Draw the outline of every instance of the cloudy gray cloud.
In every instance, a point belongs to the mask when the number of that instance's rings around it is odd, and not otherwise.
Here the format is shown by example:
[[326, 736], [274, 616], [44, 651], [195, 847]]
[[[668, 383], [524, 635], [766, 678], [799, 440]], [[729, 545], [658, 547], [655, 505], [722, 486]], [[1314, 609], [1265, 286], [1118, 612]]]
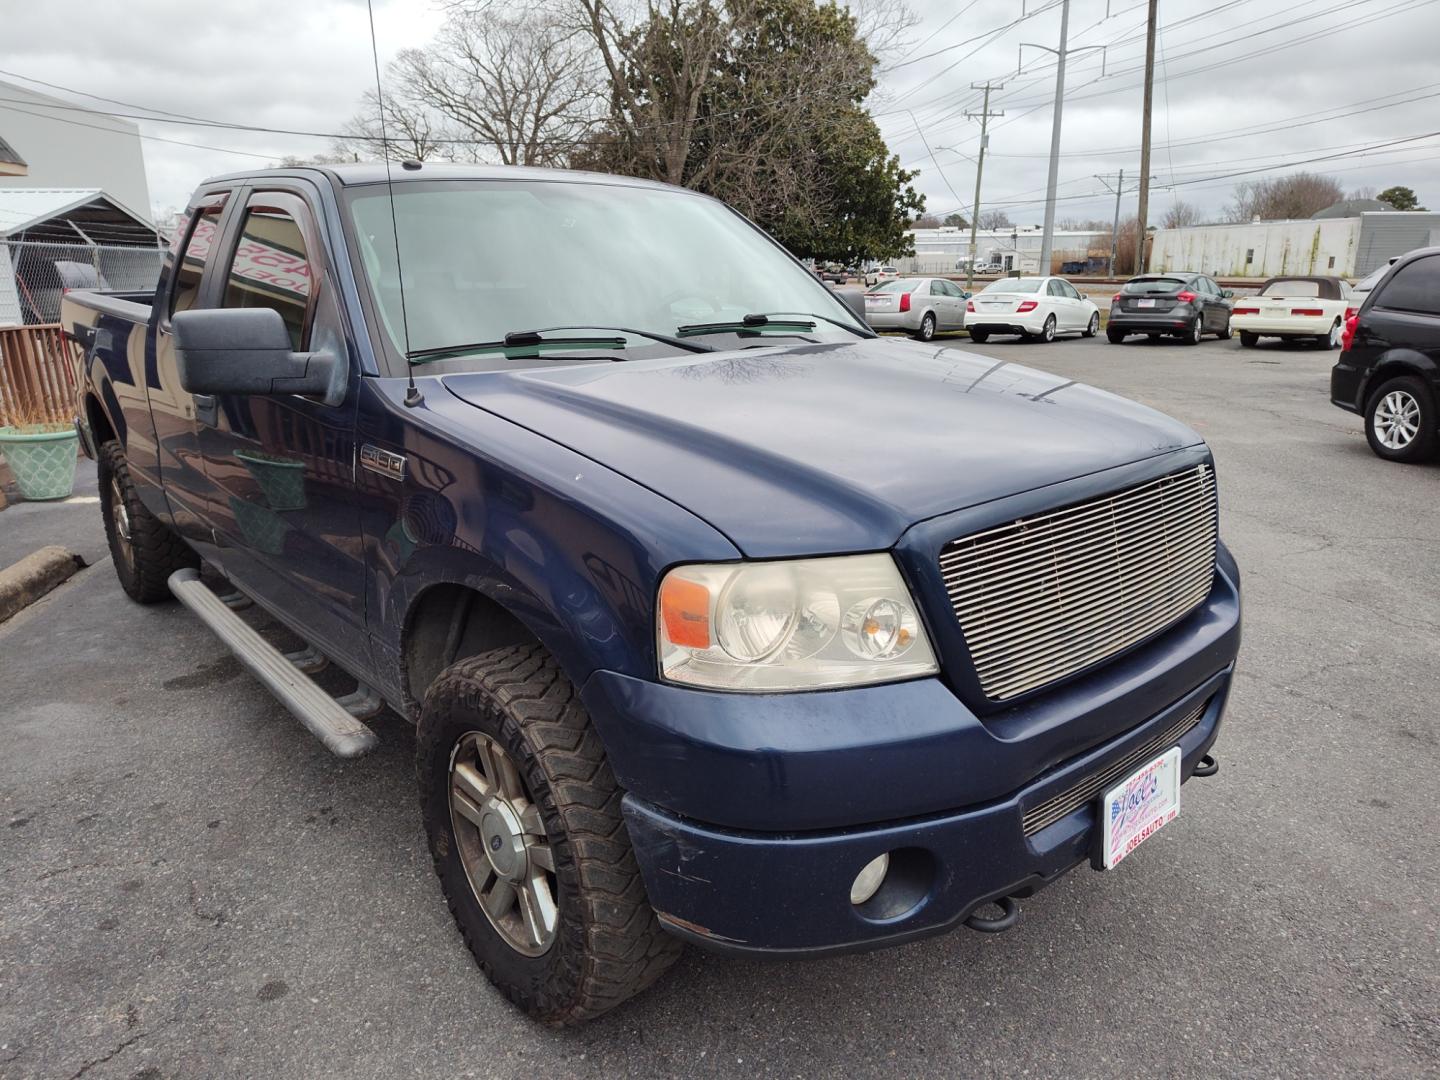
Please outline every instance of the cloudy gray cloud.
[[[1414, 136], [1439, 128], [1440, 78], [1432, 44], [1440, 35], [1440, 0], [1161, 0], [1161, 49], [1154, 103], [1154, 217], [1178, 198], [1217, 211], [1241, 177], [1210, 178], [1254, 168], [1270, 173], [1301, 167], [1332, 173], [1348, 188], [1410, 184], [1428, 205], [1440, 205], [1440, 136], [1302, 167], [1291, 163]], [[81, 0], [49, 0], [42, 4], [10, 5], [0, 37], [0, 69], [152, 108], [268, 128], [328, 132], [342, 125], [373, 80], [366, 6], [356, 0], [318, 0], [282, 6], [215, 0], [203, 5], [154, 0], [99, 5]], [[917, 182], [934, 212], [969, 208], [979, 127], [962, 113], [980, 102], [970, 83], [990, 78], [1007, 84], [991, 101], [1007, 115], [993, 123], [982, 204], [1004, 207], [1018, 223], [1041, 220], [1052, 109], [1055, 64], [1049, 54], [1027, 49], [1017, 75], [1017, 47], [1023, 40], [1055, 45], [1060, 21], [1057, 0], [1023, 0], [1029, 18], [993, 34], [1022, 16], [1022, 0], [914, 0], [921, 20], [911, 49], [892, 61], [871, 104], [888, 142], [904, 163], [922, 171]], [[1114, 205], [1093, 174], [1138, 170], [1144, 0], [1071, 0], [1071, 46], [1108, 44], [1103, 77], [1099, 52], [1072, 56], [1064, 111], [1059, 217], [1108, 217]], [[178, 205], [202, 177], [326, 149], [325, 138], [145, 123], [141, 123], [153, 202], [159, 207]], [[382, 63], [402, 48], [425, 43], [443, 20], [438, 6], [403, 0], [375, 0]]]

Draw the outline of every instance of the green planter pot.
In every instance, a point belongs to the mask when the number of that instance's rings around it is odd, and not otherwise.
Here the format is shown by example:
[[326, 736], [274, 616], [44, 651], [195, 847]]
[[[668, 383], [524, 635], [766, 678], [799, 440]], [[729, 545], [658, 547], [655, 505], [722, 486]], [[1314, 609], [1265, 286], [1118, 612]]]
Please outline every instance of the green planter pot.
[[73, 428], [55, 432], [26, 433], [13, 427], [0, 427], [0, 449], [14, 474], [21, 494], [26, 500], [51, 500], [67, 498], [73, 491], [77, 460], [78, 436]]

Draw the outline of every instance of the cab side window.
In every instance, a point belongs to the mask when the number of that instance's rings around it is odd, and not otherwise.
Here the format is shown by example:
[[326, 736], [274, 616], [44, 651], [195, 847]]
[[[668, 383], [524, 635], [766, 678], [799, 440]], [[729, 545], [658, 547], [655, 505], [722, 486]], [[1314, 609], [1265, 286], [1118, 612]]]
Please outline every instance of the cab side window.
[[205, 263], [217, 240], [221, 209], [220, 205], [198, 209], [192, 217], [189, 229], [185, 236], [183, 250], [177, 252], [173, 270], [174, 278], [170, 291], [168, 316], [192, 308], [197, 300]]
[[306, 348], [309, 327], [307, 318], [314, 289], [312, 266], [301, 226], [287, 210], [253, 204], [246, 211], [237, 245], [227, 276], [222, 306], [228, 308], [268, 307], [280, 313], [297, 352]]

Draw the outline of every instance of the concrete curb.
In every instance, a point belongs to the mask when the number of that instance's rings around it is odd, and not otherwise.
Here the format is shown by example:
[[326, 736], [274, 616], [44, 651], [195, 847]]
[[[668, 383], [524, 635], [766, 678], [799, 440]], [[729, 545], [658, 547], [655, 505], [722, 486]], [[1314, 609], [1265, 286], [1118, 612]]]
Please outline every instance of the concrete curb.
[[0, 623], [4, 622], [72, 576], [85, 565], [81, 558], [58, 546], [47, 546], [36, 551], [8, 567], [0, 571]]

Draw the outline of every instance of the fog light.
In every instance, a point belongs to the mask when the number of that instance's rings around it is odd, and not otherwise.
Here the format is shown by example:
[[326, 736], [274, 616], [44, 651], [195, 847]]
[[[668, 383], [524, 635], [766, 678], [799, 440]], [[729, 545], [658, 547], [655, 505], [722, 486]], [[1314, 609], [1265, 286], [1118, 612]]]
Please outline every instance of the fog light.
[[884, 853], [868, 863], [859, 873], [852, 884], [850, 891], [850, 898], [853, 905], [861, 905], [871, 899], [878, 890], [884, 879], [889, 867], [889, 853]]

